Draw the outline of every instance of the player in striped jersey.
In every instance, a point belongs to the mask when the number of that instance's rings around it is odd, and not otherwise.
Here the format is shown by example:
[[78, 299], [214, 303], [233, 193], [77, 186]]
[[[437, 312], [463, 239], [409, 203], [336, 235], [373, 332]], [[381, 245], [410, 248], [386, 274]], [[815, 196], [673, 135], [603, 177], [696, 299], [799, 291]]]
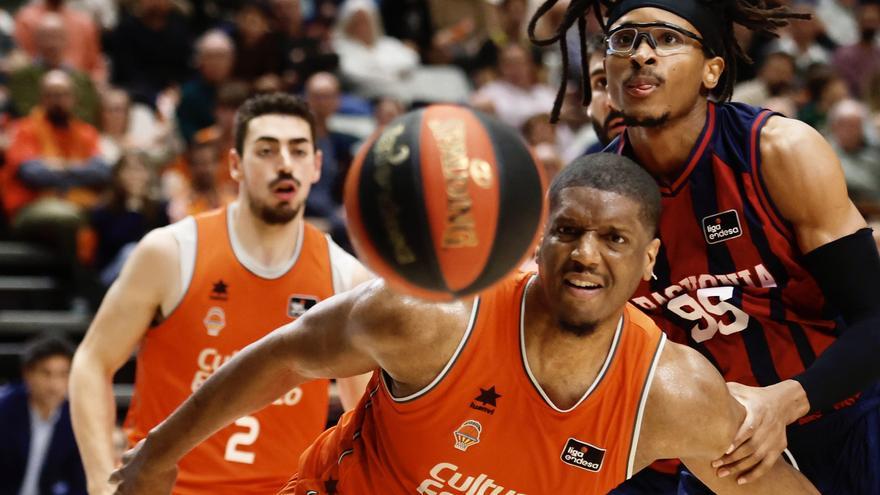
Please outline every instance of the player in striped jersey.
[[[627, 131], [608, 148], [636, 159], [660, 183], [664, 210], [659, 229], [663, 246], [655, 267], [655, 279], [641, 287], [632, 301], [650, 314], [674, 339], [696, 348], [722, 372], [734, 394], [750, 412], [728, 454], [716, 462], [717, 474], [751, 482], [768, 470], [788, 443], [796, 463], [823, 493], [880, 494], [880, 447], [875, 440], [880, 424], [877, 351], [880, 346], [880, 259], [866, 223], [847, 196], [841, 165], [825, 139], [802, 122], [740, 104], [728, 103], [735, 80], [735, 57], [743, 54], [733, 35], [734, 25], [767, 33], [801, 15], [760, 0], [622, 0], [607, 3], [605, 64], [609, 95], [625, 116]], [[571, 26], [594, 1], [574, 1], [565, 20]]]

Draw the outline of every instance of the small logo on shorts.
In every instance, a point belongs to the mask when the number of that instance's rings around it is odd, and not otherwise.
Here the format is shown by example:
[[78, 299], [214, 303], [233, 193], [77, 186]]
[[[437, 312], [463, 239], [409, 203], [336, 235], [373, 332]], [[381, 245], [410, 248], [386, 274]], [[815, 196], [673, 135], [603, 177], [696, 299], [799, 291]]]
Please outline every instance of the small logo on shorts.
[[290, 318], [298, 318], [304, 315], [306, 311], [318, 303], [318, 298], [314, 296], [298, 295], [291, 295], [288, 302], [287, 313]]
[[702, 221], [704, 235], [707, 243], [712, 244], [719, 243], [742, 236], [743, 232], [736, 210], [733, 209], [705, 217]]
[[467, 420], [454, 432], [455, 444], [454, 443], [455, 448], [462, 451], [466, 451], [470, 447], [480, 442], [480, 435], [482, 430], [482, 426], [478, 421], [472, 420]]
[[203, 321], [205, 327], [209, 335], [216, 337], [226, 325], [226, 319], [224, 310], [220, 307], [214, 306], [209, 309]]
[[573, 438], [569, 438], [561, 455], [561, 460], [565, 463], [592, 472], [597, 472], [601, 469], [606, 450], [578, 440]]

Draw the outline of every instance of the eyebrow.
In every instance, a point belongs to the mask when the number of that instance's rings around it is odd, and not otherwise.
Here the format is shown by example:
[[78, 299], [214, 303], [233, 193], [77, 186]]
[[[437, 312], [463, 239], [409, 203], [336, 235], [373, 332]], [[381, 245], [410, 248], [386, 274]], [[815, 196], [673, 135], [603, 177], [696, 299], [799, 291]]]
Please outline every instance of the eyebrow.
[[[296, 137], [298, 138], [293, 138], [289, 140], [289, 142], [296, 145], [301, 144], [308, 144], [312, 142], [309, 138], [301, 137]], [[278, 138], [266, 136], [261, 136], [256, 138], [254, 142], [267, 141], [273, 143], [278, 143], [282, 142]]]
[[590, 72], [589, 75], [591, 77], [601, 74], [605, 73], [605, 71], [604, 67], [599, 67]]

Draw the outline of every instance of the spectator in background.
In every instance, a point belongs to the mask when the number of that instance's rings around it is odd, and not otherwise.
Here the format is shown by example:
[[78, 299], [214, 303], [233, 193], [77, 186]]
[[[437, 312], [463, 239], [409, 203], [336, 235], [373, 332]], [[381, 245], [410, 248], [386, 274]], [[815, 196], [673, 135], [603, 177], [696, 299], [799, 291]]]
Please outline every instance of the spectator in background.
[[[179, 221], [187, 216], [206, 212], [227, 205], [237, 197], [237, 189], [217, 179], [222, 169], [217, 139], [205, 133], [200, 133], [187, 150], [184, 163], [185, 169], [172, 169], [167, 171], [163, 177], [168, 192], [169, 204], [168, 212], [171, 222]], [[172, 180], [177, 184], [175, 188], [171, 188]], [[228, 167], [224, 174], [229, 175]]]
[[169, 223], [166, 203], [155, 199], [151, 193], [154, 182], [154, 175], [144, 155], [138, 153], [130, 152], [122, 156], [113, 169], [112, 181], [108, 198], [91, 212], [91, 225], [97, 237], [97, 245], [95, 264], [101, 282], [104, 287], [109, 287], [118, 275], [125, 261], [138, 241], [148, 232]]
[[68, 381], [73, 350], [69, 343], [56, 337], [43, 336], [29, 342], [21, 358], [23, 383], [0, 389], [0, 461], [0, 495], [83, 495], [87, 494], [84, 472], [73, 434], [67, 398]]
[[171, 0], [136, 0], [133, 13], [124, 16], [117, 27], [110, 35], [110, 42], [107, 47], [113, 70], [113, 83], [125, 89], [135, 101], [156, 107], [158, 95], [169, 87], [183, 84], [190, 72], [191, 47], [192, 41], [186, 21], [174, 7]]
[[302, 8], [300, 0], [272, 0], [272, 9], [280, 48], [282, 79], [283, 86], [288, 92], [299, 93], [303, 91], [305, 82], [312, 74], [323, 71], [334, 72], [338, 67], [338, 57], [333, 51], [330, 42], [323, 43], [319, 40], [306, 35], [306, 29], [302, 14]]
[[390, 122], [407, 111], [406, 106], [400, 101], [392, 97], [379, 98], [374, 107], [374, 118], [377, 130], [381, 131]]
[[828, 139], [840, 160], [845, 174], [848, 192], [856, 205], [874, 214], [880, 212], [880, 146], [875, 142], [871, 142], [865, 132], [869, 124], [867, 108], [860, 102], [850, 99], [846, 99], [837, 103], [832, 107], [828, 117]]
[[[831, 57], [830, 51], [817, 41], [823, 33], [823, 27], [820, 21], [814, 15], [811, 19], [792, 22], [780, 33], [780, 38], [772, 44], [771, 51], [781, 51], [792, 54], [795, 60], [795, 64], [799, 74], [804, 74], [811, 65], [818, 64], [829, 64]], [[794, 9], [799, 12], [814, 14], [815, 9], [810, 0], [796, 0]]]
[[306, 216], [319, 218], [326, 222], [325, 230], [333, 235], [335, 241], [343, 247], [349, 247], [343, 221], [341, 216], [342, 190], [344, 179], [353, 158], [354, 149], [359, 141], [357, 137], [331, 130], [328, 124], [330, 118], [338, 111], [340, 104], [340, 91], [339, 82], [335, 76], [329, 73], [324, 72], [313, 75], [307, 82], [305, 98], [315, 118], [315, 143], [322, 156], [322, 164], [320, 180], [313, 186], [306, 202]]
[[234, 65], [235, 55], [233, 43], [229, 36], [220, 30], [213, 30], [204, 34], [196, 43], [196, 62], [198, 73], [196, 77], [183, 86], [180, 102], [177, 111], [178, 125], [183, 138], [187, 143], [191, 142], [196, 132], [214, 124], [217, 88], [229, 79]]
[[102, 54], [98, 29], [89, 15], [72, 9], [66, 6], [64, 0], [33, 0], [21, 8], [15, 16], [15, 40], [19, 47], [32, 57], [38, 56], [36, 47], [35, 34], [41, 18], [48, 13], [54, 13], [60, 16], [64, 25], [64, 31], [70, 34], [64, 46], [64, 60], [67, 65], [89, 74], [95, 82], [101, 83], [107, 81], [106, 65]]
[[858, 41], [858, 28], [856, 18], [853, 11], [860, 0], [818, 0], [815, 12], [816, 16], [823, 25], [828, 36], [836, 45], [841, 46], [849, 45]]
[[857, 11], [859, 40], [853, 44], [839, 48], [834, 54], [833, 63], [834, 69], [845, 79], [852, 95], [861, 95], [865, 94], [870, 77], [880, 72], [880, 46], [877, 42], [877, 34], [880, 29], [880, 1], [876, 0], [865, 1], [860, 4]]
[[51, 12], [43, 15], [39, 20], [34, 32], [34, 44], [36, 55], [31, 63], [12, 72], [9, 76], [8, 84], [13, 112], [20, 117], [26, 115], [40, 102], [40, 81], [48, 71], [56, 69], [64, 70], [69, 76], [72, 82], [76, 96], [76, 103], [73, 111], [77, 117], [93, 125], [98, 123], [98, 97], [90, 76], [64, 63], [64, 52], [70, 38], [77, 36], [68, 34], [61, 16]]
[[830, 67], [826, 65], [817, 65], [810, 68], [806, 75], [804, 84], [808, 100], [804, 103], [798, 111], [797, 118], [815, 128], [820, 130], [824, 128], [828, 112], [835, 103], [850, 97], [847, 85], [843, 79]]
[[171, 161], [179, 146], [175, 139], [175, 133], [172, 127], [173, 121], [170, 115], [161, 116], [142, 103], [132, 103], [128, 95], [124, 90], [110, 87], [101, 92], [100, 153], [107, 164], [117, 163], [126, 151], [135, 150], [143, 153], [151, 168], [158, 168]]
[[45, 240], [65, 256], [75, 255], [77, 231], [83, 222], [83, 212], [95, 204], [102, 189], [107, 183], [110, 176], [110, 169], [100, 157], [98, 133], [94, 127], [76, 118], [72, 113], [75, 102], [72, 80], [64, 71], [54, 70], [47, 73], [41, 82], [41, 104], [26, 117], [16, 123], [3, 171], [3, 201], [8, 216], [13, 222], [13, 232], [23, 238]]
[[790, 96], [795, 84], [795, 61], [793, 56], [786, 52], [777, 50], [767, 54], [760, 63], [760, 68], [755, 79], [737, 84], [734, 89], [734, 100], [758, 107], [765, 107], [769, 98]]
[[526, 25], [529, 13], [527, 0], [500, 0], [491, 2], [496, 13], [493, 17], [497, 20], [489, 24], [487, 36], [472, 60], [465, 62], [466, 69], [471, 76], [477, 79], [484, 78], [483, 72], [493, 70], [498, 66], [500, 54], [505, 46], [512, 44], [519, 44], [529, 51], [534, 61], [540, 61], [540, 50], [529, 42], [526, 35]]
[[388, 35], [400, 40], [418, 51], [423, 61], [428, 62], [431, 57], [431, 51], [433, 43], [434, 28], [431, 15], [430, 7], [427, 0], [383, 0], [379, 2], [382, 22]]
[[237, 80], [252, 81], [265, 77], [278, 77], [281, 72], [282, 47], [272, 28], [270, 5], [263, 0], [250, 0], [241, 6], [235, 17], [235, 27], [232, 35], [235, 45], [235, 62], [232, 76]]
[[395, 94], [404, 79], [419, 66], [419, 56], [417, 52], [399, 40], [385, 35], [375, 6], [371, 0], [347, 0], [341, 8], [334, 33], [334, 48], [339, 56], [341, 74], [345, 80], [353, 85], [357, 93], [366, 97], [373, 97]]
[[550, 113], [535, 114], [525, 121], [520, 131], [526, 141], [532, 149], [540, 164], [544, 168], [546, 183], [550, 183], [555, 176], [564, 166], [559, 149], [555, 126], [550, 123]]
[[507, 45], [501, 52], [498, 67], [500, 78], [485, 85], [474, 94], [472, 100], [476, 106], [496, 114], [500, 120], [515, 128], [519, 128], [529, 117], [538, 113], [550, 112], [555, 98], [555, 90], [545, 84], [537, 82], [537, 74], [533, 59], [527, 49], [517, 43]]

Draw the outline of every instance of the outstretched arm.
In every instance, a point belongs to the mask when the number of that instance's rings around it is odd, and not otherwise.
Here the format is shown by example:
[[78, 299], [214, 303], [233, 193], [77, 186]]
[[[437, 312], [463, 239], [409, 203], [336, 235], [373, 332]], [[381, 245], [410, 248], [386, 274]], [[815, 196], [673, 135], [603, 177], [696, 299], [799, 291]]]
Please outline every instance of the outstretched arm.
[[636, 468], [645, 467], [655, 459], [680, 458], [694, 474], [714, 492], [720, 495], [748, 494], [752, 495], [819, 494], [806, 478], [785, 462], [779, 462], [779, 456], [769, 462], [767, 475], [746, 486], [741, 485], [734, 476], [717, 477], [711, 463], [727, 449], [745, 414], [743, 407], [731, 397], [720, 374], [702, 355], [692, 349], [668, 342], [662, 355], [648, 399], [636, 460]]

